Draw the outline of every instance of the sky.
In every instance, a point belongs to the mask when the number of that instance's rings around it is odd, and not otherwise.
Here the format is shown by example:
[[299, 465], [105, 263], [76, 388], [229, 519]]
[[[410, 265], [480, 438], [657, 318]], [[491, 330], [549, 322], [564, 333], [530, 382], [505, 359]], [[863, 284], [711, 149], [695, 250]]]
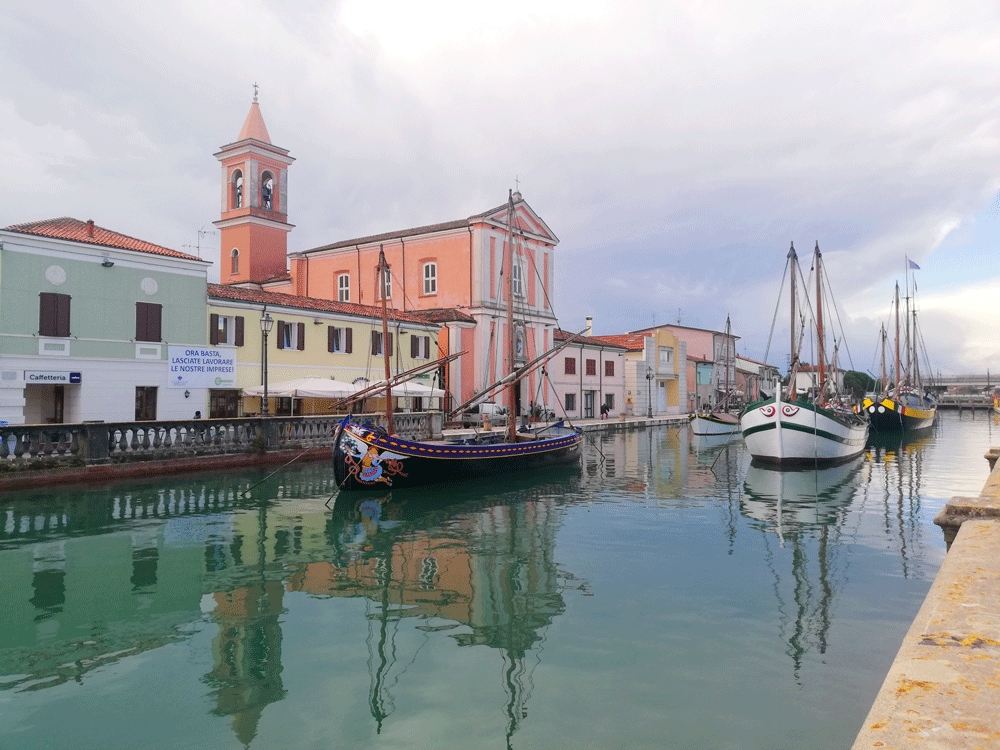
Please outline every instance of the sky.
[[722, 331], [728, 315], [741, 354], [784, 367], [788, 356], [787, 313], [778, 298], [789, 244], [794, 242], [805, 272], [818, 241], [842, 323], [841, 367], [877, 373], [880, 324], [888, 321], [894, 283], [906, 286], [907, 257], [917, 263], [915, 297], [930, 368], [945, 375], [1000, 371], [1000, 8], [994, 0], [789, 3], [785, 0], [758, 0], [750, 4], [687, 1], [511, 0], [503, 4], [429, 0], [423, 3], [370, 0], [263, 2], [13, 2], [1, 19], [0, 154], [0, 226], [67, 216], [217, 261], [221, 169], [213, 154], [236, 139], [259, 83], [259, 103], [272, 141], [296, 158], [289, 171], [289, 252], [372, 234], [465, 218], [502, 204], [514, 187], [557, 235], [554, 307], [563, 328], [577, 332], [592, 315], [595, 335], [618, 333], [667, 322]]

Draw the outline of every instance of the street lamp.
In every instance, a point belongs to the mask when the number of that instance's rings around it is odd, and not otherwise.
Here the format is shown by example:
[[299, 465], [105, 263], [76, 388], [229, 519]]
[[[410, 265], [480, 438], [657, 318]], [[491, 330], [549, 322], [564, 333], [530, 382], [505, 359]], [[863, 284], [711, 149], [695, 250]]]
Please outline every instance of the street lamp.
[[647, 390], [648, 418], [652, 419], [651, 385], [652, 380], [654, 377], [654, 373], [651, 367], [647, 367], [646, 380], [647, 378]]
[[262, 370], [263, 394], [261, 411], [263, 416], [268, 416], [268, 386], [267, 343], [268, 335], [272, 328], [274, 321], [267, 312], [260, 318], [260, 323], [262, 335]]

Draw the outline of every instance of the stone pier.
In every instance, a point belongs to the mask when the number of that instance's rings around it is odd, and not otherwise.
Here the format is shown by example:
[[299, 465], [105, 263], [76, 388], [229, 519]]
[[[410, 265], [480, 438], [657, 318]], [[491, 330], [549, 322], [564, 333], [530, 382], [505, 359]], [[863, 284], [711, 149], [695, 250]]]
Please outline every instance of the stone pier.
[[853, 746], [854, 750], [863, 748], [937, 750], [956, 748], [1000, 748], [1000, 472], [995, 468], [1000, 449], [992, 448], [986, 455], [992, 470], [979, 498], [954, 497], [934, 520], [944, 531], [949, 551], [899, 651]]

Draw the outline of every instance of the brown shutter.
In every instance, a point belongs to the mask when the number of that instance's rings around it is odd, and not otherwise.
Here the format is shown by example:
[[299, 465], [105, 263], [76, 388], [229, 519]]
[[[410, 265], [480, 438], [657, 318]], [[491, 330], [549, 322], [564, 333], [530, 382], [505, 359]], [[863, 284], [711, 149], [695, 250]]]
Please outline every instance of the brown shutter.
[[335, 352], [335, 328], [332, 326], [328, 326], [328, 352]]
[[419, 339], [416, 335], [412, 335], [410, 339], [411, 343], [411, 349], [410, 354], [411, 358], [415, 358], [419, 357]]
[[285, 323], [280, 320], [276, 320], [277, 342], [277, 349], [284, 349], [284, 329]]
[[138, 341], [145, 341], [147, 335], [146, 318], [145, 303], [138, 302], [136, 303], [135, 322], [135, 339]]
[[305, 326], [304, 322], [298, 322], [297, 345], [297, 350], [304, 350], [305, 338]]
[[162, 341], [162, 305], [158, 304], [149, 304], [149, 316], [148, 327], [151, 338], [148, 340], [158, 342]]
[[244, 346], [244, 316], [235, 316], [235, 333], [234, 340], [235, 346], [240, 347]]
[[428, 336], [423, 337], [425, 343], [425, 347], [424, 354], [425, 358], [430, 358], [430, 337]]
[[39, 335], [44, 336], [53, 336], [57, 327], [56, 320], [56, 316], [57, 304], [55, 299], [57, 295], [52, 293], [41, 292], [39, 306]]
[[62, 337], [66, 337], [70, 336], [70, 306], [71, 296], [57, 293], [56, 298], [57, 303], [56, 318], [57, 328], [56, 335]]
[[372, 330], [371, 333], [371, 354], [376, 357], [379, 353], [379, 332]]
[[345, 353], [352, 353], [353, 348], [352, 333], [352, 328], [348, 327], [349, 328], [345, 328], [345, 341], [344, 345]]
[[214, 346], [218, 344], [218, 328], [219, 314], [210, 314], [209, 344]]
[[388, 336], [387, 341], [387, 351], [389, 357], [393, 356], [393, 333], [390, 332], [386, 335]]

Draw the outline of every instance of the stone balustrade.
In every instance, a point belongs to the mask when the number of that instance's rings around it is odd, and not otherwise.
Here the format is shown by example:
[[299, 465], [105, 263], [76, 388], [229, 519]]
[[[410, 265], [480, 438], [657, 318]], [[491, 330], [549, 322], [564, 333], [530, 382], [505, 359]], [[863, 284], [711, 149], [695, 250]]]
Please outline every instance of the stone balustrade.
[[[216, 455], [255, 453], [332, 446], [340, 416], [330, 416], [246, 418], [129, 422], [88, 422], [77, 424], [35, 425], [0, 425], [0, 471], [45, 468], [60, 466], [83, 466]], [[443, 421], [441, 413], [415, 412], [394, 415], [396, 434], [409, 439], [426, 439], [441, 435]], [[368, 414], [358, 417], [384, 426], [384, 415]]]

